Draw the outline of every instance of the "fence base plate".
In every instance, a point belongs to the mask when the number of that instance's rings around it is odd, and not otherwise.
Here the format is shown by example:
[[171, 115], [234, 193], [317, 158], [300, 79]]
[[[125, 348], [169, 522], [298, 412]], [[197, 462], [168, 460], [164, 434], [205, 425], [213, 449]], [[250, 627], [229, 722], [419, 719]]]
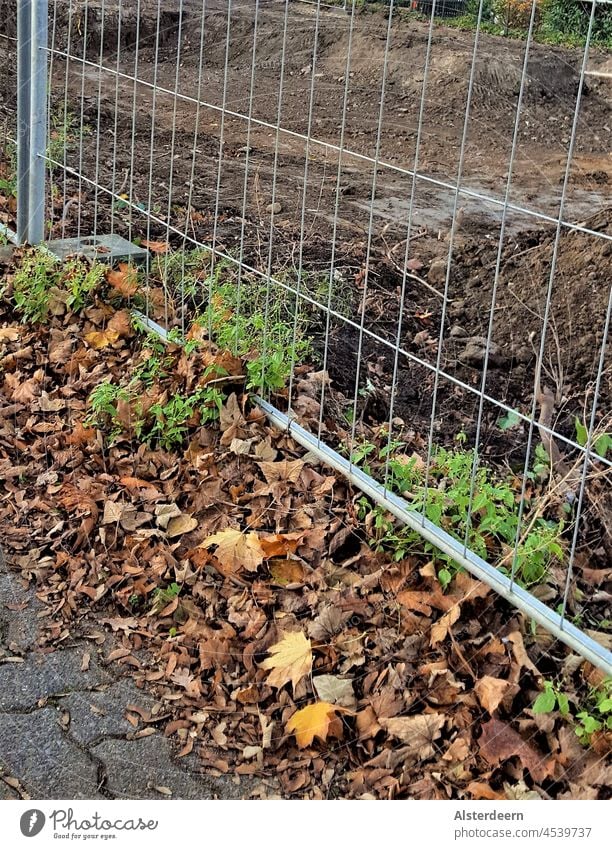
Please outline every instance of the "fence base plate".
[[117, 235], [105, 235], [53, 240], [44, 243], [45, 248], [60, 260], [64, 260], [70, 256], [79, 255], [89, 259], [111, 264], [119, 260], [125, 260], [135, 262], [144, 261], [148, 254], [147, 250], [132, 243]]

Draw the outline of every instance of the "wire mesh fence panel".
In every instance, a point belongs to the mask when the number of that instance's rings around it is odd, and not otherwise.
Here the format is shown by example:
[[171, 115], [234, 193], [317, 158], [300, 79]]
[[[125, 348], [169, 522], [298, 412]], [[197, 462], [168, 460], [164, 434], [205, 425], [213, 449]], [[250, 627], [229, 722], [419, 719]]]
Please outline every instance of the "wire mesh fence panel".
[[3, 234], [0, 238], [6, 238], [6, 228], [13, 232], [16, 224], [16, 160], [17, 156], [16, 135], [17, 124], [15, 111], [17, 87], [16, 69], [17, 55], [17, 29], [16, 4], [12, 2], [1, 2], [0, 7], [0, 88], [0, 194], [3, 198], [2, 209], [0, 216], [0, 224], [3, 228]]
[[[153, 0], [68, 2], [49, 3], [48, 88], [46, 239], [119, 236], [148, 249], [145, 281], [133, 304], [165, 330], [193, 339], [203, 336], [245, 361], [245, 386], [286, 423], [298, 422], [303, 441], [343, 468], [374, 500], [358, 502], [372, 544], [404, 558], [426, 545], [442, 586], [450, 584], [460, 563], [595, 662], [609, 668], [610, 601], [605, 589], [612, 550], [612, 421], [609, 340], [612, 258], [609, 54], [592, 49], [610, 8], [603, 2], [584, 3], [581, 46], [560, 49], [541, 43], [540, 4], [535, 0], [521, 23], [521, 40], [491, 36], [491, 3], [477, 4], [469, 31], [445, 28], [436, 2], [419, 5], [417, 18], [400, 3], [370, 15], [350, 2], [338, 5], [277, 0]], [[3, 38], [4, 122], [10, 121], [13, 35]]]

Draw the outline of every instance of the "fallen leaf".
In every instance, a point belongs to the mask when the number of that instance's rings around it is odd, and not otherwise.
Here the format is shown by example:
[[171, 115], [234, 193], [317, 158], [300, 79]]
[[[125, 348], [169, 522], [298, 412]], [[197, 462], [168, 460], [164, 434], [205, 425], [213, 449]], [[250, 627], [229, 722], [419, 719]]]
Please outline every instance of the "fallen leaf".
[[107, 524], [119, 522], [125, 509], [123, 504], [112, 501], [107, 501], [104, 506], [104, 510], [102, 524]]
[[[178, 506], [174, 502], [169, 504], [157, 504], [155, 508], [156, 523], [161, 528], [166, 530], [171, 520], [182, 515], [182, 512]], [[124, 484], [129, 487], [147, 486], [146, 482], [142, 481], [135, 483], [138, 479], [130, 478], [131, 483]], [[125, 481], [122, 478], [122, 483]]]
[[261, 755], [263, 755], [263, 748], [260, 746], [254, 746], [245, 746], [242, 752], [242, 757], [246, 760], [256, 757], [260, 758]]
[[119, 340], [119, 333], [116, 331], [108, 328], [103, 331], [92, 331], [84, 335], [85, 341], [93, 348], [99, 350], [107, 347]]
[[71, 445], [82, 446], [87, 444], [94, 439], [96, 434], [95, 429], [91, 428], [85, 428], [82, 422], [76, 422], [72, 431], [66, 438], [66, 442]]
[[337, 607], [331, 605], [324, 608], [318, 616], [308, 626], [308, 632], [313, 639], [327, 641], [332, 636], [338, 633], [351, 616], [350, 611], [345, 610], [341, 610]]
[[508, 635], [507, 640], [512, 644], [513, 652], [515, 658], [520, 667], [526, 668], [539, 675], [538, 669], [528, 656], [525, 648], [522, 634], [518, 630]]
[[304, 580], [306, 572], [304, 567], [300, 561], [280, 558], [276, 558], [269, 561], [269, 570], [274, 583], [284, 587], [301, 584]]
[[356, 724], [359, 735], [359, 740], [375, 737], [378, 732], [382, 730], [382, 726], [378, 722], [376, 714], [372, 706], [368, 705], [365, 709], [359, 712], [356, 716]]
[[485, 799], [488, 800], [503, 800], [507, 798], [506, 795], [499, 793], [494, 790], [487, 784], [483, 782], [471, 781], [464, 791], [469, 794], [472, 799], [479, 800]]
[[222, 565], [231, 571], [235, 572], [243, 568], [249, 571], [256, 571], [263, 561], [265, 556], [257, 534], [252, 532], [244, 533], [236, 529], [228, 528], [205, 539], [199, 546], [207, 549], [213, 546], [217, 546], [215, 555]]
[[533, 779], [538, 782], [543, 780], [550, 775], [554, 766], [554, 758], [547, 759], [534, 747], [522, 739], [520, 735], [507, 724], [495, 718], [491, 718], [488, 722], [482, 725], [482, 732], [479, 742], [480, 754], [489, 765], [496, 766], [512, 757], [518, 757], [525, 768], [530, 772]]
[[42, 391], [39, 403], [41, 411], [46, 412], [56, 412], [66, 407], [66, 400], [59, 398], [51, 399], [46, 391]]
[[182, 513], [178, 516], [172, 517], [168, 523], [166, 532], [168, 537], [171, 538], [191, 532], [197, 527], [198, 522], [194, 517], [187, 514]]
[[261, 669], [272, 670], [268, 676], [267, 683], [280, 689], [286, 683], [291, 681], [294, 691], [296, 686], [304, 676], [309, 674], [312, 668], [312, 653], [310, 640], [300, 631], [286, 633], [279, 642], [270, 647], [269, 652], [272, 656], [264, 660], [260, 665]]
[[22, 329], [18, 327], [5, 327], [0, 329], [0, 341], [8, 341], [13, 342], [18, 341], [21, 335]]
[[291, 534], [279, 534], [260, 536], [259, 541], [261, 547], [265, 554], [266, 558], [281, 556], [295, 552], [303, 536], [300, 532]]
[[141, 243], [142, 246], [148, 248], [152, 252], [158, 254], [165, 254], [169, 252], [170, 246], [168, 242], [145, 240], [144, 239]]
[[267, 483], [272, 483], [282, 481], [297, 483], [305, 462], [299, 459], [292, 461], [284, 460], [277, 462], [263, 462], [257, 463], [263, 473]]
[[356, 700], [351, 680], [332, 675], [320, 675], [313, 678], [313, 686], [319, 699], [326, 702], [352, 709], [356, 707]]
[[542, 797], [534, 790], [530, 790], [527, 786], [524, 781], [520, 780], [516, 785], [510, 785], [504, 781], [504, 785], [505, 796], [501, 797], [510, 800], [516, 800], [520, 801], [531, 800], [540, 800]]
[[137, 270], [132, 266], [126, 263], [119, 263], [118, 270], [109, 270], [106, 275], [106, 279], [109, 285], [117, 292], [125, 297], [132, 297], [138, 292]]
[[378, 722], [391, 736], [412, 747], [415, 756], [422, 760], [430, 757], [434, 752], [433, 741], [440, 737], [442, 728], [447, 720], [443, 714], [432, 713], [419, 715], [388, 718], [379, 717]]
[[445, 639], [448, 636], [451, 626], [459, 619], [461, 611], [460, 607], [457, 603], [435, 623], [431, 628], [430, 645], [433, 646]]
[[20, 381], [12, 393], [12, 400], [18, 403], [29, 404], [40, 394], [41, 388], [39, 383], [35, 378], [31, 378], [24, 381]]
[[[286, 731], [295, 734], [296, 741], [299, 748], [304, 748], [312, 743], [315, 737], [325, 742], [330, 734], [330, 726], [336, 718], [336, 712], [344, 710], [337, 705], [321, 701], [307, 706], [294, 713], [286, 724]], [[340, 736], [336, 732], [330, 736]]]
[[161, 795], [169, 797], [172, 796], [173, 792], [169, 787], [161, 785], [156, 785], [151, 788], [156, 791]]
[[495, 712], [507, 693], [514, 693], [518, 692], [519, 686], [509, 681], [486, 675], [477, 682], [474, 688], [481, 706], [492, 715]]
[[121, 339], [132, 334], [132, 328], [129, 310], [119, 310], [112, 316], [107, 325], [107, 331], [116, 332]]

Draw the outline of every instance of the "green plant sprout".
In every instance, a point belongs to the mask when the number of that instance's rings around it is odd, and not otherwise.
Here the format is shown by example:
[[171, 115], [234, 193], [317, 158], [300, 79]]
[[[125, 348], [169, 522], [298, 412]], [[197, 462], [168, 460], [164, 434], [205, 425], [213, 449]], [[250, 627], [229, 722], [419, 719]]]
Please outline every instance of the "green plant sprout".
[[[439, 447], [433, 452], [426, 487], [422, 466], [416, 456], [390, 455], [389, 447], [377, 452], [373, 443], [364, 442], [353, 449], [351, 456], [369, 474], [383, 462], [386, 466], [388, 487], [406, 499], [415, 510], [462, 542], [466, 540], [469, 548], [484, 559], [497, 558], [501, 571], [507, 574], [509, 570], [505, 563], [512, 557], [517, 537], [515, 578], [524, 586], [534, 585], [545, 579], [551, 561], [564, 557], [561, 539], [564, 523], [539, 517], [529, 524], [529, 530], [520, 537], [516, 494], [510, 483], [495, 476], [492, 469], [479, 462], [472, 482], [474, 451], [461, 449], [449, 450]], [[396, 560], [404, 559], [408, 554], [421, 551], [431, 554], [438, 567], [437, 574], [443, 588], [447, 588], [458, 568], [452, 559], [421, 538], [419, 534], [409, 528], [398, 528], [381, 507], [373, 510], [375, 534], [371, 542], [377, 549], [389, 551]]]

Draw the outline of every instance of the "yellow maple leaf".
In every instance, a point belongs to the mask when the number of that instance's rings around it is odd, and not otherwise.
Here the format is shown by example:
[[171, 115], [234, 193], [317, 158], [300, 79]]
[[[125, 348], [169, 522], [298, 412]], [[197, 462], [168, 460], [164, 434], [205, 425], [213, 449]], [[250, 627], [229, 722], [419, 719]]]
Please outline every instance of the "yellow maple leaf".
[[217, 548], [215, 555], [223, 566], [232, 571], [239, 571], [242, 567], [248, 571], [256, 571], [258, 567], [263, 561], [265, 555], [260, 543], [258, 535], [254, 533], [244, 533], [236, 529], [228, 528], [205, 539], [199, 546], [208, 549], [216, 544]]
[[279, 688], [291, 680], [294, 690], [301, 679], [312, 670], [312, 658], [311, 641], [302, 634], [302, 631], [286, 633], [279, 642], [269, 648], [269, 652], [272, 656], [264, 660], [260, 665], [261, 669], [271, 670], [267, 680], [270, 685]]
[[337, 705], [321, 701], [302, 708], [292, 715], [286, 725], [286, 731], [295, 734], [297, 744], [299, 748], [303, 748], [311, 744], [316, 736], [325, 742], [328, 736], [340, 736], [341, 729], [334, 729], [329, 727], [339, 718], [335, 715], [339, 712], [348, 712]]

